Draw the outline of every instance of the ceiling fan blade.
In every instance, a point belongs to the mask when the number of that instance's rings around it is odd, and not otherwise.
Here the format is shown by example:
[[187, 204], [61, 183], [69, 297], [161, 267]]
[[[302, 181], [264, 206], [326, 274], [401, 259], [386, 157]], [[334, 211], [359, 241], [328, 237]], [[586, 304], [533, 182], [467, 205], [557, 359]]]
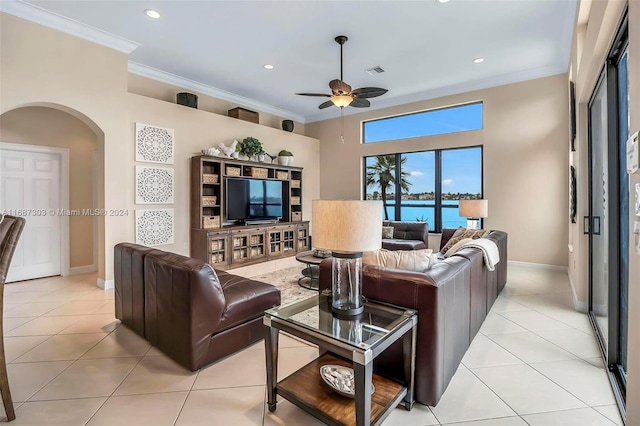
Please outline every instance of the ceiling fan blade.
[[323, 97], [330, 97], [333, 96], [328, 94], [312, 93], [296, 93], [296, 95], [308, 96]]
[[334, 94], [349, 94], [351, 91], [351, 86], [350, 86], [341, 80], [337, 79], [333, 79], [329, 84], [329, 86], [332, 90]]
[[350, 93], [358, 98], [371, 98], [381, 96], [387, 93], [389, 91], [386, 89], [375, 87], [362, 87], [364, 88], [355, 89]]
[[366, 99], [355, 97], [349, 106], [355, 107], [358, 108], [363, 108], [368, 107], [372, 104], [369, 103], [371, 102]]
[[330, 100], [325, 102], [321, 104], [320, 104], [318, 108], [321, 109], [327, 108], [334, 105], [332, 101]]

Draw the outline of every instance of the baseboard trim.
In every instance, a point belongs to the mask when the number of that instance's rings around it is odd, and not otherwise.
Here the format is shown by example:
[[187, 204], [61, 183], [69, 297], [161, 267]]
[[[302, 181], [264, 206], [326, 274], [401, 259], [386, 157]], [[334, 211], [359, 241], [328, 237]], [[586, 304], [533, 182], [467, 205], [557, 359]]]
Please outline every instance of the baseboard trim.
[[508, 266], [515, 267], [530, 269], [543, 270], [559, 272], [568, 272], [568, 268], [565, 266], [554, 265], [528, 262], [514, 261], [508, 260]]
[[106, 290], [113, 288], [114, 288], [114, 280], [105, 280], [101, 278], [98, 278], [97, 281], [97, 287]]
[[588, 312], [588, 304], [579, 300], [578, 299], [573, 279], [570, 273], [568, 273], [569, 284], [571, 290], [574, 309], [579, 312], [586, 313]]
[[97, 267], [94, 263], [93, 265], [88, 265], [77, 267], [73, 267], [69, 269], [69, 275], [77, 275], [89, 273], [97, 271]]

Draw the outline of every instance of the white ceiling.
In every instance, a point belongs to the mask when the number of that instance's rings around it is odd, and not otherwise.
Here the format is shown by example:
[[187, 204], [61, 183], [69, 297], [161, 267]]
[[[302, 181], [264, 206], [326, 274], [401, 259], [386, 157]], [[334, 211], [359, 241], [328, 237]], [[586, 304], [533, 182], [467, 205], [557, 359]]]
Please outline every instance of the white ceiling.
[[[235, 95], [250, 99], [244, 104], [307, 122], [339, 116], [337, 107], [320, 111], [317, 106], [326, 99], [295, 96], [295, 92], [329, 92], [328, 81], [339, 77], [339, 47], [334, 40], [335, 35], [346, 34], [344, 80], [353, 87], [376, 86], [390, 89], [386, 95], [371, 100], [372, 109], [567, 72], [577, 4], [576, 0], [500, 0], [455, 0], [441, 4], [434, 0], [412, 1], [138, 1], [39, 1], [29, 0], [7, 7], [8, 1], [2, 1], [2, 10], [33, 8], [31, 16], [49, 15], [34, 6], [64, 17], [95, 28], [140, 44], [129, 54], [131, 71], [174, 82], [186, 79], [188, 89], [208, 89], [232, 100]], [[371, 76], [363, 70], [379, 65], [386, 69], [385, 73]], [[157, 9], [162, 15], [160, 19], [152, 19], [143, 14], [146, 8]], [[472, 59], [484, 56], [485, 63], [473, 64]], [[362, 109], [346, 108], [345, 113], [361, 113]], [[262, 67], [267, 63], [276, 66], [270, 72]], [[49, 16], [49, 22], [61, 17]]]

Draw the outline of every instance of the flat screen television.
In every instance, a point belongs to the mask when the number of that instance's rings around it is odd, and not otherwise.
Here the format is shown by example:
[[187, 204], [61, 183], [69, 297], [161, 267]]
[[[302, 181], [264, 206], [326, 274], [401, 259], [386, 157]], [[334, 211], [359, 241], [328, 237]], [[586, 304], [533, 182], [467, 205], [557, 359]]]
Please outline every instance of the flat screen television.
[[283, 205], [282, 182], [278, 181], [258, 179], [226, 178], [226, 220], [230, 221], [234, 221], [283, 218]]

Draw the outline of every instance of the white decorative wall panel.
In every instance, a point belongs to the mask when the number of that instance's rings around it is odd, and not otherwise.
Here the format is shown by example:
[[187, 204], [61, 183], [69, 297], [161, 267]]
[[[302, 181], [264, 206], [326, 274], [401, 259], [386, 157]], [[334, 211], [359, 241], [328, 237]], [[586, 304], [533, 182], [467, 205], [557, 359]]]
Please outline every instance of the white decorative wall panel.
[[154, 246], [174, 244], [174, 209], [158, 209], [156, 210], [136, 210], [136, 243], [147, 246]]
[[136, 166], [136, 204], [174, 204], [174, 169], [170, 168], [149, 167], [141, 166]]
[[147, 162], [167, 164], [174, 164], [174, 130], [140, 123], [136, 123], [136, 156], [135, 160], [138, 162]]

